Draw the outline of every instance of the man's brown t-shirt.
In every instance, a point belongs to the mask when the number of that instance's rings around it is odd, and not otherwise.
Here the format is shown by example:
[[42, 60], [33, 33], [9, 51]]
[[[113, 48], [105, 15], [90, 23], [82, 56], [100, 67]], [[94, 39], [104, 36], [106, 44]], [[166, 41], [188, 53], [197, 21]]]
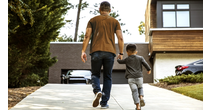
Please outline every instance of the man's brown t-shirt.
[[116, 54], [115, 41], [115, 36], [116, 30], [121, 30], [120, 24], [119, 23], [116, 19], [110, 16], [104, 15], [100, 15], [90, 19], [90, 20], [87, 25], [87, 28], [92, 28], [92, 35], [90, 49], [90, 54], [94, 52], [99, 51], [110, 52]]

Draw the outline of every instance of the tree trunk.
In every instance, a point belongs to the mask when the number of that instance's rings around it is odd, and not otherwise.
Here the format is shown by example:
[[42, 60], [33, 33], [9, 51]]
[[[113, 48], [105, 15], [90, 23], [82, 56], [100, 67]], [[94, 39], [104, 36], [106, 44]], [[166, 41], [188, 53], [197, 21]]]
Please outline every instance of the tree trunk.
[[79, 20], [80, 14], [81, 4], [82, 0], [79, 0], [78, 10], [76, 23], [75, 34], [74, 38], [74, 42], [77, 42], [77, 36], [78, 32]]

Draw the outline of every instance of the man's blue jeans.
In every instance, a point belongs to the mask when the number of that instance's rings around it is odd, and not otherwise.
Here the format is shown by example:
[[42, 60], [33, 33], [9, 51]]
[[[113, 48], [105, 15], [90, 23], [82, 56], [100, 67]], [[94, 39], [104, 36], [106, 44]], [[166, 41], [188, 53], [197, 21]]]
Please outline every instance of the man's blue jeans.
[[92, 73], [91, 78], [92, 82], [93, 92], [96, 93], [100, 91], [101, 91], [100, 84], [100, 78], [101, 68], [103, 65], [103, 87], [102, 92], [103, 94], [102, 99], [100, 103], [100, 105], [106, 105], [110, 97], [110, 93], [112, 84], [112, 79], [111, 77], [113, 66], [115, 54], [108, 52], [98, 51], [91, 54], [91, 68]]

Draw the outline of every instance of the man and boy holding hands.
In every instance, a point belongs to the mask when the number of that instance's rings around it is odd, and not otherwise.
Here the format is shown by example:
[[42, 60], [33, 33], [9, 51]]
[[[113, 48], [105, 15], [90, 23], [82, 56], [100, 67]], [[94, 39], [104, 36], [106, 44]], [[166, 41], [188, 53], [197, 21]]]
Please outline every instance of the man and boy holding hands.
[[[125, 76], [128, 80], [129, 85], [131, 89], [134, 102], [136, 106], [136, 110], [140, 110], [140, 107], [145, 105], [145, 103], [143, 99], [143, 83], [142, 64], [147, 70], [149, 75], [151, 73], [151, 69], [150, 67], [142, 56], [135, 55], [137, 54], [136, 48], [137, 48], [135, 44], [128, 44], [126, 47], [127, 55], [129, 56], [124, 59], [123, 58], [123, 53], [124, 43], [122, 34], [121, 27], [118, 21], [112, 17], [108, 16], [111, 11], [110, 7], [110, 3], [106, 1], [105, 1], [100, 4], [99, 12], [100, 10], [100, 15], [96, 16], [89, 20], [88, 24], [87, 25], [85, 37], [83, 43], [81, 58], [81, 60], [85, 63], [86, 59], [87, 61], [87, 56], [85, 52], [87, 47], [89, 43], [90, 37], [91, 39], [90, 49], [91, 61], [91, 70], [92, 74], [91, 76], [93, 91], [95, 95], [95, 97], [92, 106], [96, 107], [100, 104], [102, 109], [103, 108], [109, 108], [109, 105], [107, 103], [110, 97], [110, 93], [112, 84], [112, 80], [111, 76], [113, 67], [114, 59], [116, 55], [115, 41], [115, 37], [114, 34], [116, 33], [118, 40], [119, 53], [117, 57], [117, 62], [120, 64], [125, 64], [126, 66], [126, 71]], [[103, 65], [103, 87], [101, 91], [100, 84], [100, 76], [101, 68]]]

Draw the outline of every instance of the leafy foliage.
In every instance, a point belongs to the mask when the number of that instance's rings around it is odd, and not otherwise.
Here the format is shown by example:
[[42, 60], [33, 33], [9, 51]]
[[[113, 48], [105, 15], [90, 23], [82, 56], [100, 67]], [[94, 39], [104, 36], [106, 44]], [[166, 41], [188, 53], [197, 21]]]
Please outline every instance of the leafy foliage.
[[159, 82], [163, 83], [167, 83], [167, 85], [175, 84], [184, 83], [202, 83], [203, 81], [203, 73], [201, 73], [196, 75], [192, 74], [184, 75], [185, 74], [178, 76], [170, 76], [166, 77], [163, 79], [158, 79]]
[[145, 34], [145, 23], [142, 21], [141, 20], [139, 27], [138, 25], [139, 30], [139, 33], [140, 35]]
[[[85, 36], [84, 32], [81, 32], [81, 36], [80, 34], [78, 42], [83, 42]], [[91, 40], [91, 39], [90, 38], [90, 40]]]
[[[114, 7], [112, 7], [111, 12], [109, 14], [110, 16], [116, 19], [120, 16], [118, 13], [118, 11], [114, 11]], [[95, 15], [99, 14], [100, 13], [99, 10], [100, 2], [99, 4], [95, 3], [94, 6], [95, 7], [94, 11], [91, 11], [89, 12]], [[118, 22], [119, 21], [121, 26], [124, 26], [125, 24], [126, 23], [122, 23], [120, 18], [119, 20], [118, 18]], [[127, 31], [127, 34], [131, 35], [131, 34], [127, 29], [122, 31], [124, 32], [122, 33], [126, 33]]]
[[[23, 13], [24, 15], [27, 11], [27, 14], [30, 18], [30, 22], [31, 26], [33, 26], [34, 20], [32, 16], [33, 15], [31, 10], [28, 5], [22, 2], [22, 0], [14, 0], [16, 1], [9, 0], [8, 4], [8, 8], [16, 14], [17, 14], [19, 18], [25, 26], [27, 23], [28, 23], [24, 17], [23, 18]], [[19, 27], [19, 24], [15, 24], [13, 28], [9, 28], [8, 30], [9, 34], [11, 33], [15, 33], [17, 28]], [[8, 25], [11, 21], [10, 18], [13, 17], [13, 14], [9, 13], [8, 18]]]
[[70, 36], [68, 37], [65, 33], [63, 36], [59, 37], [57, 36], [56, 40], [53, 42], [73, 42], [73, 40], [72, 36]]
[[[46, 77], [48, 68], [58, 61], [57, 60], [56, 57], [51, 58], [49, 49], [51, 40], [55, 40], [59, 33], [58, 29], [62, 27], [66, 23], [62, 22], [65, 20], [61, 17], [72, 7], [66, 0], [22, 0], [23, 4], [27, 4], [27, 7], [22, 6], [23, 9], [26, 8], [29, 10], [36, 10], [34, 11], [24, 11], [33, 13], [28, 14], [34, 18], [32, 19], [26, 13], [22, 13], [22, 17], [28, 22], [29, 21], [33, 23], [28, 23], [23, 22], [18, 14], [20, 14], [19, 9], [21, 8], [14, 8], [8, 7], [8, 12], [10, 21], [8, 25], [9, 29], [14, 29], [18, 24], [19, 26], [15, 33], [10, 33], [8, 37], [8, 87], [14, 87], [27, 86], [25, 82], [30, 80], [34, 81], [38, 79], [45, 84], [47, 79]], [[21, 7], [21, 4], [14, 4], [18, 0], [10, 0], [9, 3], [13, 3], [14, 7]], [[46, 80], [42, 80], [43, 77]], [[24, 12], [23, 10], [20, 12]], [[30, 82], [33, 83], [35, 82]]]
[[[79, 25], [76, 25], [76, 29], [74, 39], [73, 41], [72, 38], [73, 40], [72, 36], [66, 37], [68, 36], [64, 34], [63, 36], [55, 38], [57, 39], [55, 40], [51, 40], [54, 42], [73, 42], [75, 41], [79, 42], [83, 42], [84, 36], [84, 32], [81, 33], [81, 35], [78, 35], [77, 30], [78, 30], [77, 26]], [[80, 11], [82, 10], [86, 10], [84, 9], [88, 8], [89, 4], [87, 2], [83, 2], [80, 4], [78, 4], [74, 6], [72, 4], [72, 7], [77, 8], [80, 6]], [[99, 7], [100, 3], [95, 3], [94, 6], [94, 11], [90, 11], [90, 14], [92, 14], [96, 15], [100, 13], [99, 11]], [[114, 11], [114, 7], [112, 7], [111, 13], [109, 15], [115, 18], [119, 17], [120, 15], [119, 16], [118, 11]], [[66, 20], [67, 23], [72, 26], [73, 25], [72, 20]], [[124, 33], [128, 32], [126, 33], [130, 35], [132, 34], [128, 31], [128, 29], [124, 30], [123, 29], [123, 33]], [[121, 26], [123, 26], [126, 24], [121, 22], [120, 23], [121, 19], [120, 19], [117, 20], [119, 21]], [[79, 40], [77, 40], [77, 37], [79, 37]], [[79, 21], [78, 22], [79, 24], [80, 19], [78, 18]], [[80, 17], [80, 12], [79, 15]]]
[[74, 7], [78, 8], [76, 7], [80, 6], [81, 10], [83, 10], [89, 6], [90, 5], [86, 2], [82, 2], [84, 3], [78, 4]]

